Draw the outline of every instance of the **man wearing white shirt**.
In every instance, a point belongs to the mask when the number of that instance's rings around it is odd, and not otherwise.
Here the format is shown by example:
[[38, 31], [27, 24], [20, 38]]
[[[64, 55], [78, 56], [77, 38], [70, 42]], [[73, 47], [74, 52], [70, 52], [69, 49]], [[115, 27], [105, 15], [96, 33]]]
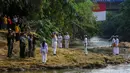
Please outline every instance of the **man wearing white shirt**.
[[57, 43], [57, 37], [56, 32], [53, 32], [52, 37], [52, 45], [53, 51], [53, 55], [56, 55]]
[[112, 36], [112, 41], [113, 53], [115, 56], [116, 52], [116, 47], [115, 40], [116, 42], [115, 36]]
[[116, 45], [115, 50], [115, 55], [118, 55], [119, 53], [119, 42], [118, 35], [116, 35], [115, 42]]
[[62, 41], [63, 39], [61, 33], [59, 33], [58, 38], [58, 47], [61, 48], [62, 48]]
[[70, 37], [67, 31], [65, 37], [64, 35], [65, 43], [65, 48], [69, 48], [69, 43]]

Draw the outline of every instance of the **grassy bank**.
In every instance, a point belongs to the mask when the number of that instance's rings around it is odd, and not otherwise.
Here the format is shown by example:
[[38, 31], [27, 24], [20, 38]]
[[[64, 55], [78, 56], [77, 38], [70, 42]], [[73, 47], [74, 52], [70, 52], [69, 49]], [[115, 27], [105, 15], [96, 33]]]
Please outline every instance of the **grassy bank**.
[[34, 58], [30, 58], [20, 59], [19, 56], [19, 43], [17, 42], [14, 43], [13, 55], [14, 56], [10, 59], [6, 57], [7, 53], [6, 39], [1, 35], [5, 34], [6, 33], [0, 33], [0, 64], [0, 71], [18, 71], [29, 70], [33, 70], [50, 69], [59, 69], [76, 68], [100, 68], [105, 67], [109, 64], [116, 65], [114, 64], [119, 64], [127, 62], [129, 62], [130, 60], [125, 60], [122, 56], [122, 55], [117, 56], [113, 56], [112, 53], [112, 49], [110, 48], [100, 48], [90, 49], [88, 55], [85, 55], [82, 49], [81, 49], [76, 46], [78, 48], [62, 49], [57, 49], [57, 55], [55, 56], [53, 56], [53, 52], [52, 48], [49, 48], [48, 57], [47, 63], [45, 64], [42, 63], [41, 54], [39, 48], [37, 48], [35, 53], [36, 55], [36, 57]]
[[[125, 62], [125, 59], [121, 56], [116, 56], [101, 54], [96, 53], [92, 52], [89, 52], [88, 56], [87, 54], [86, 56], [83, 52], [83, 50], [79, 49], [57, 49], [57, 55], [55, 56], [53, 56], [53, 52], [52, 48], [49, 48], [48, 59], [46, 64], [43, 64], [41, 60], [41, 55], [39, 49], [40, 48], [37, 48], [36, 53], [36, 57], [34, 58], [30, 58], [20, 59], [18, 55], [18, 53], [14, 55], [15, 56], [10, 59], [6, 58], [1, 59], [0, 62], [0, 71], [16, 71], [27, 70], [31, 70], [48, 69], [59, 69], [74, 68], [78, 67], [79, 68], [100, 68], [105, 67], [109, 64], [120, 64]], [[4, 53], [6, 53], [8, 52], [4, 50]]]

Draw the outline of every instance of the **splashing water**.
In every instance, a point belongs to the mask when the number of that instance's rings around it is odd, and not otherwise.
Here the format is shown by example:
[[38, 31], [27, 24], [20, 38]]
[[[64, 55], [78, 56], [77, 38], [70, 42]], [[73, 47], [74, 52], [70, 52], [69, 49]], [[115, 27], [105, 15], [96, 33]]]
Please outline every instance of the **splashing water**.
[[106, 40], [108, 39], [104, 39], [97, 37], [92, 37], [89, 41], [89, 45], [92, 47], [110, 47], [111, 45], [111, 41]]

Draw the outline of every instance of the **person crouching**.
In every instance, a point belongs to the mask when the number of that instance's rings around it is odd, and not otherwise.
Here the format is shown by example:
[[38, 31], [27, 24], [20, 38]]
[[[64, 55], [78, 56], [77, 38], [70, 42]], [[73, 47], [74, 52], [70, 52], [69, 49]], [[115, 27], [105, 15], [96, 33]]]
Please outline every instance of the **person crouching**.
[[48, 43], [47, 45], [45, 38], [41, 44], [41, 50], [40, 51], [42, 55], [42, 62], [45, 63], [46, 63], [47, 59], [48, 46]]

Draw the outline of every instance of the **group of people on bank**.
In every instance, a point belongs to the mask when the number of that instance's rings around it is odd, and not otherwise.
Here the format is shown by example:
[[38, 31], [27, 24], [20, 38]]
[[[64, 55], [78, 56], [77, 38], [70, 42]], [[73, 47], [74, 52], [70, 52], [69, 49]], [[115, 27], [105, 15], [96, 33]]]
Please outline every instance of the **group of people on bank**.
[[[14, 31], [10, 28], [8, 31], [7, 39], [8, 51], [8, 55], [7, 55], [9, 58], [12, 57], [12, 53], [14, 41], [17, 41], [15, 42], [19, 41], [20, 45], [20, 58], [25, 58], [26, 56], [29, 57], [34, 57], [35, 55], [35, 49], [36, 41], [38, 38], [33, 34], [28, 33], [24, 32], [16, 33], [18, 32]], [[60, 35], [62, 34], [60, 33], [53, 32], [52, 35], [52, 44], [53, 54], [55, 57], [57, 48], [63, 48], [63, 40], [64, 42], [64, 46], [65, 48], [69, 48], [69, 46], [70, 36], [68, 32], [66, 32], [64, 36]], [[45, 63], [46, 63], [47, 59], [48, 47], [48, 43], [47, 45], [46, 39], [43, 39], [42, 43], [39, 45], [41, 46], [40, 51], [42, 55], [42, 62]], [[112, 41], [113, 53], [114, 55], [118, 55], [119, 53], [119, 41], [118, 36], [112, 36]], [[87, 54], [88, 54], [87, 48], [88, 44], [87, 34], [86, 36], [85, 34], [84, 39], [84, 53]]]
[[[119, 36], [118, 35], [114, 35], [108, 40], [112, 40], [112, 45], [110, 46], [114, 49], [112, 49], [113, 55], [119, 55], [120, 51], [119, 46]], [[88, 54], [88, 50], [86, 49], [88, 49], [87, 45], [88, 47], [88, 42], [87, 35], [83, 36], [85, 37], [84, 40], [84, 47], [85, 45], [84, 49], [84, 53], [87, 54]]]
[[[19, 42], [20, 48], [20, 58], [30, 57], [34, 57], [35, 55], [35, 50], [36, 40], [38, 39], [35, 35], [28, 32], [20, 32], [18, 33], [10, 28], [9, 28], [7, 36], [7, 40], [8, 52], [7, 57], [11, 58], [12, 57], [13, 49], [14, 42]], [[54, 32], [52, 34], [52, 43], [53, 55], [56, 55], [56, 52], [57, 48], [63, 48], [63, 39], [65, 42], [65, 48], [69, 48], [69, 43], [70, 37], [67, 31], [65, 35], [64, 36], [64, 37], [60, 34], [62, 33], [56, 34], [58, 33]], [[42, 55], [42, 59], [44, 63], [45, 63], [47, 59], [48, 45], [46, 42], [45, 38], [41, 44], [41, 46], [40, 51]]]
[[[65, 35], [64, 36], [64, 37], [60, 34], [62, 33], [56, 34], [58, 33], [54, 32], [52, 34], [52, 43], [53, 55], [56, 55], [57, 46], [59, 48], [63, 48], [62, 44], [63, 46], [63, 39], [65, 42], [65, 48], [69, 48], [69, 43], [70, 37], [67, 31]], [[44, 39], [42, 43], [41, 42], [41, 47], [40, 51], [42, 55], [42, 62], [45, 63], [46, 63], [47, 59], [48, 47], [48, 46], [45, 39]]]
[[[57, 47], [59, 48], [63, 48], [62, 44], [63, 46], [63, 39], [64, 41], [64, 46], [65, 48], [69, 48], [69, 46], [70, 36], [68, 32], [66, 32], [66, 33], [63, 38], [60, 32], [58, 35], [56, 32], [53, 32], [52, 35], [52, 45], [53, 51], [53, 55], [56, 55], [56, 51]], [[48, 43], [47, 45], [45, 38], [44, 40], [41, 44], [41, 48], [40, 51], [42, 55], [42, 62], [45, 63], [46, 63], [47, 59], [48, 47]], [[85, 45], [84, 51], [87, 56], [88, 53], [87, 48], [88, 42], [87, 35], [83, 36], [85, 37], [84, 40], [84, 47]]]
[[[17, 33], [10, 29], [8, 31], [7, 39], [8, 45], [7, 43], [8, 47], [8, 53], [7, 57], [10, 57], [8, 58], [12, 57], [12, 54], [14, 41], [19, 41], [20, 43], [20, 58], [25, 58], [26, 56], [29, 57], [34, 57], [35, 55], [34, 56], [35, 52], [35, 50], [36, 40], [39, 38], [34, 37], [36, 36], [29, 33], [20, 32], [18, 36], [17, 37]], [[53, 54], [55, 57], [57, 48], [63, 48], [63, 40], [64, 42], [64, 46], [65, 48], [69, 48], [69, 46], [70, 36], [68, 32], [67, 31], [63, 37], [60, 32], [58, 35], [56, 32], [53, 32], [52, 35], [52, 44]], [[46, 39], [43, 39], [42, 43], [39, 45], [41, 46], [40, 51], [42, 55], [42, 62], [45, 63], [46, 63], [47, 59], [48, 47], [48, 43], [47, 45]], [[88, 54], [87, 47], [88, 42], [87, 39], [87, 35], [85, 35], [84, 43], [85, 49], [84, 48], [85, 54]]]
[[63, 40], [64, 39], [65, 43], [65, 48], [69, 48], [69, 43], [70, 37], [67, 31], [66, 34], [65, 33], [64, 38], [62, 36], [60, 32], [57, 36], [57, 34], [58, 33], [54, 32], [52, 34], [52, 42], [53, 54], [56, 55], [56, 51], [57, 47], [60, 48], [62, 48]]
[[7, 29], [12, 28], [10, 29], [15, 30], [16, 26], [20, 26], [18, 27], [22, 29], [22, 25], [24, 21], [25, 23], [25, 18], [23, 16], [21, 17], [18, 15], [11, 16], [3, 15], [0, 14], [0, 29]]
[[35, 49], [36, 39], [37, 39], [34, 34], [24, 32], [20, 32], [18, 33], [14, 31], [10, 28], [8, 31], [7, 37], [7, 41], [8, 51], [7, 57], [11, 58], [12, 56], [12, 52], [14, 47], [13, 46], [15, 41], [18, 42], [19, 42], [20, 46], [20, 58], [25, 58], [26, 56], [30, 57], [34, 57], [35, 55], [34, 56]]

